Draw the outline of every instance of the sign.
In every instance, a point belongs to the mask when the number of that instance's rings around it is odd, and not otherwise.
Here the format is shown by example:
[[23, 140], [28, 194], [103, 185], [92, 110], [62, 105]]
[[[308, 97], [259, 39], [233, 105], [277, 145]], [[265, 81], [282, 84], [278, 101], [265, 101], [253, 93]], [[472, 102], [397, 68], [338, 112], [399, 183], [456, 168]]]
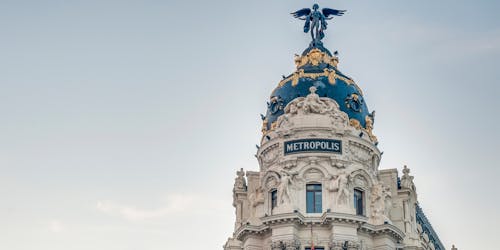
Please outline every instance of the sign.
[[289, 154], [305, 152], [325, 152], [342, 153], [342, 143], [340, 140], [326, 139], [303, 139], [299, 140], [288, 141], [284, 142], [284, 153], [285, 155]]

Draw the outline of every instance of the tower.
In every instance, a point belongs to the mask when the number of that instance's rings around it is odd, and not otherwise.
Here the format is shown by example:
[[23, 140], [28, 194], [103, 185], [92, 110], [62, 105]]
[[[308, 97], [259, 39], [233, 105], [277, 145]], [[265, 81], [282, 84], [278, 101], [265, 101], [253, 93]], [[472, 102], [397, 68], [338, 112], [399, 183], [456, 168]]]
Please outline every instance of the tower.
[[263, 117], [262, 138], [256, 154], [259, 164], [259, 171], [237, 171], [233, 191], [233, 204], [236, 216], [234, 232], [224, 246], [224, 250], [327, 250], [369, 250], [422, 249], [445, 250], [441, 242], [418, 204], [416, 189], [409, 169], [405, 166], [401, 177], [396, 169], [379, 170], [381, 155], [373, 128], [375, 120], [375, 111], [370, 112], [360, 87], [349, 77], [338, 70], [339, 58], [323, 46], [322, 39], [327, 25], [325, 21], [346, 12], [326, 8], [321, 10], [315, 4], [312, 9], [303, 9], [291, 14], [305, 21], [304, 32], [311, 32], [312, 41], [302, 54], [295, 57], [296, 71], [281, 80], [271, 94], [266, 115]]

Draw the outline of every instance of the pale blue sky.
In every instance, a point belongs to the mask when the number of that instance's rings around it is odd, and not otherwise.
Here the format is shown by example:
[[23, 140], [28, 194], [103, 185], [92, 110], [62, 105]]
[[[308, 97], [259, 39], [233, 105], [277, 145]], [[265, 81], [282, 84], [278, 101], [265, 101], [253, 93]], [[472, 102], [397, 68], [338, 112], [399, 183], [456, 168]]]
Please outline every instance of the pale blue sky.
[[[293, 56], [308, 46], [309, 36], [301, 32], [302, 23], [291, 18], [289, 12], [312, 5], [312, 1], [264, 0], [240, 1], [14, 1], [0, 0], [0, 249], [19, 250], [116, 250], [219, 249], [232, 231], [234, 217], [231, 192], [235, 169], [258, 170], [254, 146], [260, 139], [260, 113], [264, 113], [269, 95], [280, 79], [294, 70]], [[355, 79], [363, 90], [370, 109], [378, 111], [375, 129], [383, 155], [381, 168], [401, 168], [406, 163], [413, 171], [422, 207], [445, 245], [456, 244], [460, 250], [495, 250], [500, 221], [497, 178], [500, 174], [498, 159], [500, 144], [499, 108], [500, 22], [498, 1], [400, 1], [325, 1], [316, 1], [322, 6], [349, 10], [328, 27], [325, 46], [340, 53], [340, 70]]]

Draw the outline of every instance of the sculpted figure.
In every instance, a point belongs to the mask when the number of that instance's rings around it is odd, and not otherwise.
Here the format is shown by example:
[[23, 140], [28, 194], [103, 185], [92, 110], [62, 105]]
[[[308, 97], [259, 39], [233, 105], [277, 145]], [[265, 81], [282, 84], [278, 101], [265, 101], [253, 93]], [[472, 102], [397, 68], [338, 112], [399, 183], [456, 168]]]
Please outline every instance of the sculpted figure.
[[387, 188], [384, 188], [382, 194], [384, 202], [384, 216], [386, 221], [390, 221], [390, 211], [392, 207], [392, 194], [389, 187], [385, 187]]
[[299, 109], [302, 109], [305, 114], [312, 113], [322, 113], [324, 109], [324, 105], [321, 101], [319, 97], [315, 92], [317, 88], [313, 86], [309, 89], [311, 93], [307, 95], [303, 101], [296, 104]]
[[247, 208], [244, 204], [244, 200], [246, 199], [246, 195], [247, 187], [245, 177], [244, 178], [245, 173], [242, 168], [237, 172], [237, 178], [236, 176], [233, 191], [233, 205], [235, 208], [235, 213], [236, 217], [235, 228], [238, 228], [244, 220], [244, 214], [246, 214], [242, 211]]
[[403, 171], [403, 175], [401, 179], [401, 187], [403, 188], [412, 189], [414, 185], [413, 180], [414, 177], [409, 175], [410, 171], [410, 170], [405, 164]]
[[332, 192], [337, 192], [339, 188], [338, 187], [338, 176], [329, 176], [330, 181], [327, 186], [327, 190], [331, 191]]
[[348, 205], [350, 197], [351, 197], [349, 189], [350, 177], [343, 170], [337, 178], [338, 195], [337, 196], [337, 204], [342, 205]]
[[332, 104], [330, 108], [330, 110], [334, 110], [334, 112], [330, 112], [330, 115], [333, 119], [335, 124], [341, 124], [347, 126], [349, 120], [347, 114], [339, 110], [339, 107], [335, 106]]
[[295, 103], [291, 103], [289, 106], [288, 113], [292, 114], [296, 114], [298, 113], [298, 109], [296, 104]]
[[284, 171], [282, 171], [281, 180], [277, 190], [278, 200], [278, 205], [285, 204], [291, 204], [292, 202], [292, 187], [293, 183], [292, 178], [296, 173], [289, 174], [288, 172]]
[[244, 177], [245, 173], [242, 167], [238, 172], [237, 170], [237, 178], [236, 176], [235, 181], [234, 188], [237, 189], [242, 190], [246, 189], [246, 181]]
[[250, 207], [250, 218], [255, 218], [257, 213], [257, 209], [258, 205], [264, 203], [264, 199], [262, 189], [261, 187], [257, 187], [250, 195], [249, 197]]
[[318, 94], [315, 93], [317, 89], [315, 86], [309, 87], [310, 93], [305, 97], [299, 97], [294, 100], [287, 105], [284, 110], [286, 115], [307, 114], [313, 113], [320, 114], [329, 114], [335, 121], [339, 120], [343, 122], [348, 120], [347, 114], [341, 111], [340, 110], [338, 104], [334, 101], [330, 99], [326, 98], [320, 98]]
[[374, 185], [372, 188], [371, 193], [371, 216], [374, 218], [379, 218], [380, 213], [381, 209], [380, 205], [381, 195], [380, 187], [378, 185]]
[[339, 10], [327, 8], [323, 8], [320, 12], [319, 9], [319, 5], [314, 3], [312, 10], [308, 8], [304, 8], [292, 13], [291, 13], [294, 17], [305, 21], [304, 28], [304, 33], [310, 32], [312, 40], [312, 45], [319, 45], [324, 37], [324, 32], [327, 28], [327, 23], [326, 21], [331, 19], [335, 16], [342, 16], [345, 12], [345, 10]]
[[385, 201], [383, 192], [383, 187], [381, 184], [377, 184], [372, 187], [371, 196], [372, 200], [371, 201], [371, 216], [375, 223], [383, 223], [384, 216], [385, 210]]

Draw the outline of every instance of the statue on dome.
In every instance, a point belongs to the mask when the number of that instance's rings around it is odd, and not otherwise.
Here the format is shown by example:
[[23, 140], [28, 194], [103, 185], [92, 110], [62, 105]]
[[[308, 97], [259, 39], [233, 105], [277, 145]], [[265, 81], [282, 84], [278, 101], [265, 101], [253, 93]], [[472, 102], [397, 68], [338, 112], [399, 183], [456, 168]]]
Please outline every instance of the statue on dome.
[[327, 28], [327, 24], [326, 20], [331, 20], [335, 16], [342, 16], [345, 12], [345, 10], [339, 10], [327, 8], [323, 8], [320, 12], [319, 9], [319, 5], [314, 3], [312, 11], [310, 8], [304, 8], [292, 13], [293, 17], [300, 19], [305, 21], [304, 30], [305, 34], [310, 31], [312, 39], [312, 44], [313, 46], [322, 44], [320, 40], [324, 38], [324, 32]]

